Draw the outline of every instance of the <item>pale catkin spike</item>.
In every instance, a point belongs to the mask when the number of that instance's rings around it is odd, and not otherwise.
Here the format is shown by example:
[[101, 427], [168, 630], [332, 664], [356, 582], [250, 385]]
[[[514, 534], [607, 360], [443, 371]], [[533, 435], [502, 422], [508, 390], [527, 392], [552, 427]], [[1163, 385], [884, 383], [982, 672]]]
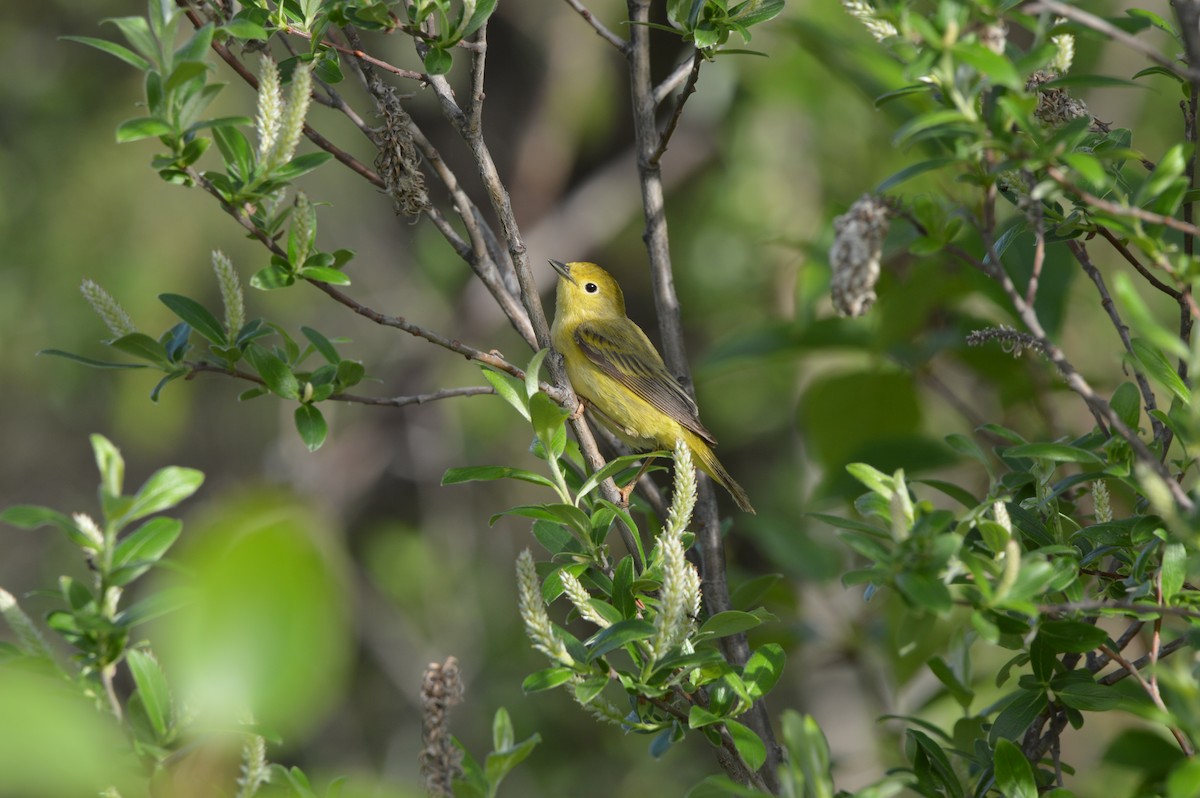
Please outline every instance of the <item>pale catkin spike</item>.
[[284, 165], [293, 158], [303, 134], [304, 123], [311, 100], [312, 82], [311, 65], [302, 63], [297, 65], [292, 75], [291, 88], [285, 105], [279, 138], [268, 159], [268, 168], [275, 168]]
[[[617, 725], [623, 725], [625, 717], [620, 709], [601, 695], [597, 695], [585, 704], [581, 701], [577, 692], [572, 689], [571, 693], [577, 702], [596, 719], [600, 721]], [[584, 676], [575, 674], [570, 681], [574, 684], [578, 684], [584, 682]]]
[[237, 781], [239, 786], [237, 798], [252, 798], [263, 784], [268, 783], [270, 778], [270, 772], [266, 756], [266, 741], [262, 736], [255, 734], [249, 734], [243, 746], [241, 772]]
[[[1056, 48], [1056, 54], [1050, 67], [1060, 75], [1065, 75], [1072, 67], [1075, 50], [1075, 42], [1073, 34], [1062, 34], [1051, 37], [1051, 42]], [[1068, 21], [1063, 18], [1055, 19], [1055, 25], [1063, 24]]]
[[105, 544], [104, 537], [96, 521], [88, 515], [84, 513], [75, 513], [72, 518], [80, 532], [86, 537], [96, 550], [102, 549]]
[[453, 782], [462, 777], [462, 751], [454, 743], [449, 728], [449, 709], [461, 701], [464, 692], [457, 658], [450, 656], [442, 663], [430, 663], [425, 670], [421, 689], [423, 712], [423, 737], [424, 747], [418, 758], [428, 796], [451, 798], [454, 794]]
[[687, 447], [678, 442], [675, 449], [675, 478], [673, 498], [666, 525], [659, 540], [663, 581], [659, 596], [659, 610], [654, 620], [655, 634], [651, 645], [654, 658], [660, 659], [686, 640], [692, 630], [699, 603], [699, 578], [693, 565], [687, 561], [681, 537], [691, 517], [695, 502], [695, 470]]
[[1110, 496], [1105, 480], [1096, 480], [1093, 484], [1092, 493], [1094, 505], [1094, 512], [1096, 523], [1108, 523], [1112, 521], [1112, 511], [1110, 501]]
[[862, 23], [877, 42], [882, 42], [889, 38], [898, 35], [898, 31], [891, 22], [879, 18], [876, 9], [869, 3], [864, 0], [842, 0], [843, 8], [852, 16]]
[[121, 305], [98, 284], [89, 279], [84, 279], [81, 285], [81, 292], [89, 304], [113, 335], [118, 338], [136, 332], [136, 328], [133, 323], [131, 318]]
[[1013, 531], [1010, 517], [1006, 505], [1003, 501], [995, 501], [992, 506], [994, 518], [1005, 530], [1011, 536]]
[[278, 142], [284, 113], [284, 101], [280, 83], [278, 67], [270, 56], [264, 53], [260, 59], [259, 89], [256, 128], [259, 143], [257, 157], [259, 164], [266, 161]]
[[212, 263], [214, 272], [217, 278], [223, 305], [226, 333], [232, 341], [245, 324], [244, 296], [238, 276], [229, 258], [219, 250], [214, 250], [212, 254]]
[[610, 626], [610, 622], [596, 611], [590, 602], [590, 596], [580, 580], [574, 575], [564, 570], [559, 572], [559, 577], [568, 598], [579, 613], [581, 617], [601, 628], [606, 628]]
[[524, 621], [527, 635], [535, 648], [553, 660], [568, 666], [573, 665], [574, 661], [562, 640], [554, 633], [553, 626], [546, 611], [542, 596], [533, 556], [529, 549], [524, 549], [517, 558], [516, 567], [520, 615]]
[[310, 252], [316, 233], [316, 221], [314, 209], [304, 192], [297, 192], [292, 213], [292, 225], [305, 250], [298, 254], [302, 262]]
[[43, 657], [53, 660], [53, 653], [48, 644], [30, 618], [19, 606], [12, 594], [0, 587], [0, 617], [4, 618], [16, 637], [18, 646], [27, 654], [37, 657]]

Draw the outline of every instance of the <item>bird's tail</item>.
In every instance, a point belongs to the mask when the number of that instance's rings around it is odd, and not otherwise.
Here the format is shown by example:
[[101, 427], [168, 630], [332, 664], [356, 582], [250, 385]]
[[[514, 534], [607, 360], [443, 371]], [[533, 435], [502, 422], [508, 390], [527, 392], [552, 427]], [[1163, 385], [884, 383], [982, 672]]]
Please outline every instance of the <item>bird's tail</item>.
[[745, 491], [733, 478], [719, 461], [710, 447], [696, 436], [691, 436], [687, 441], [695, 459], [698, 467], [729, 492], [737, 505], [743, 512], [752, 514], [756, 513]]

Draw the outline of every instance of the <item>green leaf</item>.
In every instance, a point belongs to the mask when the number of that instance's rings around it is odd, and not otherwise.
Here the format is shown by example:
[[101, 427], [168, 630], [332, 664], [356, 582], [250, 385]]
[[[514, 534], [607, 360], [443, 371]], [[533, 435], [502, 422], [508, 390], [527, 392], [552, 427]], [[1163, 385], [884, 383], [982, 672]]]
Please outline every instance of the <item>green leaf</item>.
[[996, 744], [993, 758], [993, 762], [996, 784], [1001, 794], [1008, 798], [1038, 798], [1038, 790], [1032, 767], [1028, 760], [1017, 745], [1007, 739], [999, 739]]
[[140, 117], [122, 122], [117, 128], [115, 136], [118, 143], [128, 143], [149, 138], [168, 136], [174, 132], [174, 127], [159, 119], [151, 117]]
[[1170, 604], [1172, 600], [1183, 588], [1187, 574], [1186, 551], [1184, 544], [1177, 542], [1167, 543], [1163, 550], [1161, 568], [1161, 584], [1164, 604]]
[[491, 481], [508, 478], [520, 480], [540, 485], [554, 489], [555, 485], [553, 481], [543, 475], [523, 469], [503, 466], [474, 466], [448, 469], [443, 476], [440, 484], [444, 486], [475, 481]]
[[1049, 460], [1055, 462], [1073, 462], [1103, 465], [1105, 460], [1091, 451], [1061, 443], [1032, 443], [1009, 447], [1002, 452], [1005, 457], [1020, 457]]
[[317, 330], [306, 326], [301, 326], [301, 332], [312, 344], [315, 349], [331, 364], [337, 365], [342, 361], [335, 348], [328, 338]]
[[125, 464], [119, 450], [112, 442], [102, 435], [93, 433], [89, 438], [93, 451], [95, 460], [100, 476], [100, 489], [103, 497], [107, 499], [114, 499], [122, 495]]
[[938, 679], [948, 690], [954, 699], [965, 709], [969, 708], [974, 698], [974, 693], [968, 686], [964, 684], [940, 656], [935, 656], [927, 662], [930, 669]]
[[1112, 180], [1100, 160], [1089, 154], [1077, 151], [1067, 153], [1062, 156], [1063, 160], [1088, 183], [1093, 190], [1104, 190]]
[[188, 297], [176, 294], [159, 294], [160, 301], [198, 333], [211, 342], [223, 347], [227, 342], [223, 325], [200, 303]]
[[563, 450], [557, 445], [560, 438], [565, 445], [565, 422], [569, 413], [555, 402], [546, 394], [539, 391], [530, 397], [530, 410], [531, 420], [535, 433], [545, 449], [554, 457], [559, 456]]
[[273, 290], [290, 286], [294, 284], [296, 279], [295, 274], [286, 266], [277, 263], [273, 263], [255, 273], [250, 280], [250, 285], [260, 290]]
[[191, 496], [201, 485], [205, 478], [203, 472], [189, 468], [174, 466], [169, 466], [160, 469], [151, 475], [132, 498], [130, 505], [120, 519], [122, 524], [126, 524], [151, 514], [172, 508]]
[[915, 607], [936, 613], [944, 613], [953, 609], [953, 600], [949, 590], [942, 580], [930, 574], [905, 571], [896, 576], [896, 587]]
[[165, 348], [162, 343], [142, 333], [134, 332], [123, 336], [112, 341], [109, 345], [126, 353], [146, 360], [158, 367], [167, 370], [171, 368], [171, 363]]
[[1167, 190], [1169, 186], [1181, 178], [1186, 168], [1186, 160], [1183, 154], [1183, 144], [1179, 143], [1172, 147], [1160, 158], [1153, 171], [1146, 178], [1134, 194], [1132, 201], [1134, 205], [1144, 205], [1152, 201]]
[[912, 164], [896, 172], [877, 185], [874, 191], [878, 194], [886, 193], [901, 184], [918, 175], [959, 163], [953, 158], [932, 158]]
[[528, 422], [530, 419], [527, 397], [518, 388], [522, 383], [510, 376], [484, 367], [482, 371], [485, 378], [493, 387], [497, 393], [524, 417]]
[[750, 613], [735, 610], [731, 610], [716, 614], [705, 621], [697, 634], [714, 637], [724, 637], [744, 632], [761, 624], [761, 619], [757, 616]]
[[425, 70], [429, 75], [434, 76], [447, 74], [450, 70], [452, 66], [453, 60], [451, 53], [443, 49], [434, 47], [429, 49], [425, 57], [423, 62]]
[[124, 46], [102, 39], [83, 36], [60, 36], [59, 40], [78, 42], [92, 47], [114, 56], [137, 69], [144, 72], [150, 69], [152, 65], [149, 61]]
[[584, 641], [584, 645], [588, 648], [588, 662], [592, 662], [610, 652], [630, 643], [650, 638], [655, 634], [655, 628], [653, 624], [647, 621], [638, 619], [630, 619], [611, 625]]
[[493, 12], [497, 4], [497, 0], [476, 0], [474, 11], [460, 34], [460, 38], [466, 38], [472, 34], [481, 27], [486, 22]]
[[177, 519], [162, 517], [158, 517], [150, 520], [121, 540], [113, 554], [113, 570], [111, 580], [113, 584], [124, 586], [148, 571], [169, 549], [178, 538], [182, 530], [182, 522]]
[[77, 362], [90, 367], [102, 369], [142, 369], [151, 367], [143, 363], [126, 363], [100, 360], [56, 349], [45, 349], [37, 352], [37, 356], [46, 355], [59, 357]]
[[139, 649], [130, 649], [126, 655], [126, 660], [141, 700], [142, 706], [159, 742], [165, 741], [172, 722], [172, 713], [170, 693], [165, 675], [156, 660], [148, 653]]
[[318, 450], [324, 443], [328, 433], [327, 423], [319, 408], [312, 404], [302, 404], [295, 409], [294, 420], [296, 428], [302, 440], [310, 452]]
[[671, 453], [664, 450], [655, 452], [620, 456], [613, 459], [600, 469], [589, 476], [581, 485], [576, 495], [581, 498], [588, 494], [607, 478], [617, 475], [622, 471], [640, 461], [655, 457], [669, 457]]
[[542, 364], [550, 351], [549, 349], [542, 349], [533, 355], [525, 370], [525, 382], [526, 396], [531, 400], [534, 395], [540, 391], [539, 383]]
[[592, 675], [581, 680], [575, 684], [573, 688], [576, 701], [584, 707], [597, 697], [604, 689], [607, 685], [609, 680], [607, 676], [603, 675]]
[[262, 378], [270, 390], [277, 395], [289, 399], [300, 399], [300, 387], [299, 382], [287, 364], [277, 356], [257, 344], [251, 344], [245, 351], [246, 358]]
[[757, 701], [768, 693], [781, 677], [786, 660], [786, 655], [781, 645], [769, 643], [756, 649], [743, 668], [742, 679], [752, 700]]
[[253, 170], [255, 161], [255, 155], [250, 143], [245, 134], [236, 127], [222, 126], [213, 129], [213, 136], [227, 168], [231, 175], [244, 180], [248, 178]]
[[714, 713], [703, 707], [694, 704], [689, 708], [688, 723], [689, 728], [696, 729], [702, 728], [722, 721], [723, 716]]
[[766, 762], [766, 747], [760, 737], [748, 727], [736, 721], [728, 719], [724, 721], [738, 752], [752, 771], [757, 771]]
[[1057, 699], [1066, 706], [1083, 711], [1106, 711], [1116, 708], [1122, 701], [1121, 694], [1113, 687], [1096, 683], [1087, 672], [1072, 671], [1051, 680], [1050, 687]]
[[306, 266], [299, 269], [297, 273], [302, 278], [316, 282], [321, 282], [333, 285], [351, 285], [351, 280], [347, 275], [339, 270], [330, 267], [312, 266]]
[[1166, 783], [1166, 798], [1192, 798], [1200, 793], [1200, 760], [1192, 759], [1187, 759], [1175, 767], [1167, 778]]
[[1054, 652], [1087, 653], [1106, 643], [1109, 635], [1100, 627], [1080, 621], [1068, 620], [1042, 620], [1038, 630], [1038, 638]]
[[1168, 389], [1172, 394], [1186, 404], [1190, 404], [1191, 396], [1191, 390], [1179, 376], [1175, 369], [1167, 360], [1161, 350], [1143, 338], [1132, 338], [1131, 347], [1136, 358], [1141, 365], [1144, 372]]
[[1188, 358], [1190, 354], [1187, 345], [1183, 343], [1176, 333], [1168, 330], [1159, 324], [1155, 312], [1151, 311], [1137, 291], [1130, 277], [1124, 272], [1117, 272], [1113, 277], [1113, 293], [1118, 302], [1129, 325], [1138, 336], [1145, 338], [1162, 351], [1175, 358]]
[[257, 40], [264, 41], [268, 39], [269, 35], [265, 28], [249, 19], [241, 17], [240, 13], [227, 23], [218, 28], [219, 31], [239, 40]]
[[1023, 734], [1038, 714], [1046, 708], [1047, 700], [1044, 692], [1032, 690], [1019, 690], [1014, 694], [1014, 698], [1008, 702], [996, 717], [988, 736], [992, 744], [1001, 739], [1017, 739]]
[[82, 533], [71, 518], [65, 514], [52, 509], [33, 505], [15, 505], [0, 512], [0, 521], [24, 529], [34, 529], [44, 526], [53, 526], [64, 532], [74, 543], [82, 548], [93, 550], [98, 548], [97, 543]]
[[1113, 410], [1130, 429], [1137, 430], [1140, 421], [1141, 397], [1137, 388], [1131, 382], [1122, 382], [1114, 392], [1109, 402]]
[[571, 668], [563, 667], [551, 667], [534, 673], [525, 678], [522, 684], [522, 689], [526, 694], [547, 690], [561, 685], [571, 680], [575, 673]]
[[903, 147], [920, 134], [943, 127], [954, 125], [962, 125], [967, 122], [966, 117], [959, 111], [948, 109], [943, 109], [918, 115], [899, 127], [893, 137], [893, 145], [898, 149]]
[[510, 716], [505, 707], [501, 707], [495, 712], [492, 725], [493, 749], [497, 751], [508, 749], [513, 745], [515, 735]]
[[1003, 55], [994, 52], [981, 44], [968, 42], [958, 42], [949, 49], [951, 53], [964, 63], [972, 67], [980, 76], [993, 84], [1016, 90], [1023, 90], [1025, 82], [1011, 61]]
[[760, 798], [768, 794], [747, 786], [742, 785], [724, 776], [713, 775], [704, 779], [687, 792], [685, 798], [736, 798]]
[[272, 171], [271, 176], [276, 181], [291, 181], [316, 169], [328, 161], [332, 159], [332, 155], [324, 151], [302, 154]]

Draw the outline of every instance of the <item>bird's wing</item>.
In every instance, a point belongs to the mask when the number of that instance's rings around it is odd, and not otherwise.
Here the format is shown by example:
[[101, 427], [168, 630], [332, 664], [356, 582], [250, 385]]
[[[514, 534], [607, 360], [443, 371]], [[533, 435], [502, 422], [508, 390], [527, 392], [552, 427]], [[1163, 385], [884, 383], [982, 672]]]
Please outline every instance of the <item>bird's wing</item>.
[[716, 444], [714, 437], [699, 421], [697, 405], [667, 369], [661, 358], [641, 329], [630, 320], [623, 318], [578, 324], [573, 338], [587, 358], [605, 373], [639, 397], [712, 445]]

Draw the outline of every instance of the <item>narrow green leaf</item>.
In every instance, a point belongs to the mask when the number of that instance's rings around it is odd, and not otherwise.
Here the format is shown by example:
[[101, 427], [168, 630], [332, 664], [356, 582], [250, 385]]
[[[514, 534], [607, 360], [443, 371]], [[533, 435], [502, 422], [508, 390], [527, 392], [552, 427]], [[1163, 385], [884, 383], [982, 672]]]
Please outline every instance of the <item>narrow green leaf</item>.
[[935, 656], [927, 662], [930, 669], [938, 679], [948, 690], [954, 699], [965, 709], [969, 708], [974, 698], [974, 693], [968, 686], [964, 684], [940, 656]]
[[575, 673], [571, 668], [563, 667], [551, 667], [534, 673], [525, 678], [522, 684], [522, 689], [526, 694], [547, 690], [559, 686], [571, 680]]
[[109, 439], [99, 434], [92, 434], [89, 438], [93, 451], [94, 457], [100, 476], [100, 489], [103, 496], [108, 499], [113, 499], [122, 495], [125, 465], [124, 460], [119, 450]]
[[351, 280], [347, 275], [339, 270], [330, 267], [312, 266], [304, 266], [298, 270], [297, 274], [302, 278], [316, 282], [321, 282], [333, 285], [351, 285]]
[[84, 44], [114, 56], [142, 72], [150, 69], [152, 65], [148, 60], [119, 44], [102, 39], [83, 36], [62, 36], [58, 39], [65, 41], [72, 41]]
[[160, 301], [198, 333], [211, 342], [223, 347], [227, 343], [224, 328], [214, 315], [198, 302], [188, 297], [176, 294], [167, 293], [159, 295]]
[[328, 161], [332, 159], [332, 155], [324, 151], [302, 154], [294, 158], [290, 161], [274, 170], [270, 175], [274, 180], [287, 182], [295, 179], [316, 169]]
[[301, 332], [312, 344], [315, 349], [331, 364], [336, 365], [340, 363], [341, 359], [335, 348], [325, 335], [315, 329], [305, 326], [301, 326]]
[[290, 286], [295, 283], [296, 277], [289, 268], [279, 264], [273, 263], [252, 275], [250, 282], [251, 286], [260, 290], [273, 290]]
[[553, 481], [542, 475], [527, 470], [503, 466], [474, 466], [448, 469], [443, 476], [440, 484], [444, 486], [475, 481], [492, 481], [507, 478], [516, 479], [540, 485], [554, 489], [555, 485]]
[[980, 76], [993, 84], [1016, 90], [1024, 89], [1025, 81], [1011, 61], [1006, 56], [997, 53], [978, 43], [958, 42], [949, 50], [959, 60], [975, 69]]
[[1167, 544], [1164, 548], [1162, 556], [1161, 573], [1161, 582], [1163, 597], [1163, 603], [1170, 604], [1172, 600], [1182, 589], [1185, 583], [1187, 568], [1186, 557], [1186, 549], [1183, 543], [1173, 542]]
[[759, 617], [750, 613], [734, 610], [730, 610], [713, 615], [704, 622], [697, 635], [705, 635], [719, 638], [741, 633], [760, 625], [762, 621]]
[[583, 642], [588, 649], [588, 662], [592, 662], [610, 652], [630, 643], [650, 638], [655, 634], [655, 628], [653, 624], [647, 621], [638, 619], [630, 619], [612, 625], [600, 631]]
[[172, 366], [166, 350], [162, 343], [142, 333], [134, 332], [113, 340], [109, 345], [128, 354], [144, 359], [165, 370]]
[[485, 378], [493, 387], [498, 395], [504, 399], [528, 421], [530, 420], [527, 397], [518, 389], [520, 382], [508, 375], [486, 368], [482, 368], [483, 374]]
[[550, 351], [549, 349], [542, 349], [533, 355], [528, 364], [525, 371], [525, 385], [527, 397], [531, 400], [534, 395], [540, 391], [539, 385], [541, 366]]
[[998, 714], [989, 733], [989, 741], [993, 743], [1002, 739], [1014, 740], [1020, 737], [1040, 712], [1046, 708], [1048, 702], [1045, 695], [1042, 691], [1020, 690], [1014, 694], [1014, 698]]
[[155, 471], [138, 490], [120, 521], [125, 524], [157, 512], [172, 508], [191, 496], [201, 485], [205, 478], [203, 472], [189, 468], [174, 466], [168, 466]]
[[1135, 338], [1130, 341], [1133, 353], [1144, 372], [1168, 389], [1172, 394], [1186, 404], [1190, 404], [1191, 396], [1191, 390], [1179, 376], [1175, 369], [1167, 360], [1161, 350], [1143, 338]]
[[733, 739], [737, 751], [752, 771], [757, 771], [766, 762], [766, 747], [762, 740], [756, 733], [746, 726], [734, 720], [726, 719], [725, 725]]
[[38, 351], [37, 356], [46, 355], [58, 357], [74, 361], [93, 368], [118, 370], [123, 369], [139, 369], [148, 368], [148, 364], [140, 363], [125, 363], [109, 361], [104, 361], [56, 349], [47, 349]]
[[1011, 447], [1003, 451], [1004, 457], [1020, 457], [1049, 460], [1055, 462], [1073, 462], [1103, 465], [1105, 460], [1093, 452], [1066, 444], [1054, 443], [1030, 443]]
[[155, 659], [148, 653], [139, 649], [130, 649], [126, 655], [126, 660], [141, 700], [142, 707], [159, 741], [165, 741], [172, 722], [170, 692], [164, 673]]
[[113, 572], [111, 581], [118, 586], [126, 585], [146, 572], [165, 554], [178, 538], [182, 530], [182, 522], [177, 519], [162, 517], [158, 517], [150, 520], [121, 540], [113, 553]]
[[93, 550], [98, 548], [97, 544], [82, 533], [69, 516], [53, 509], [32, 505], [15, 505], [0, 512], [0, 521], [24, 529], [34, 529], [44, 526], [53, 526], [64, 532], [74, 543], [82, 548]]

